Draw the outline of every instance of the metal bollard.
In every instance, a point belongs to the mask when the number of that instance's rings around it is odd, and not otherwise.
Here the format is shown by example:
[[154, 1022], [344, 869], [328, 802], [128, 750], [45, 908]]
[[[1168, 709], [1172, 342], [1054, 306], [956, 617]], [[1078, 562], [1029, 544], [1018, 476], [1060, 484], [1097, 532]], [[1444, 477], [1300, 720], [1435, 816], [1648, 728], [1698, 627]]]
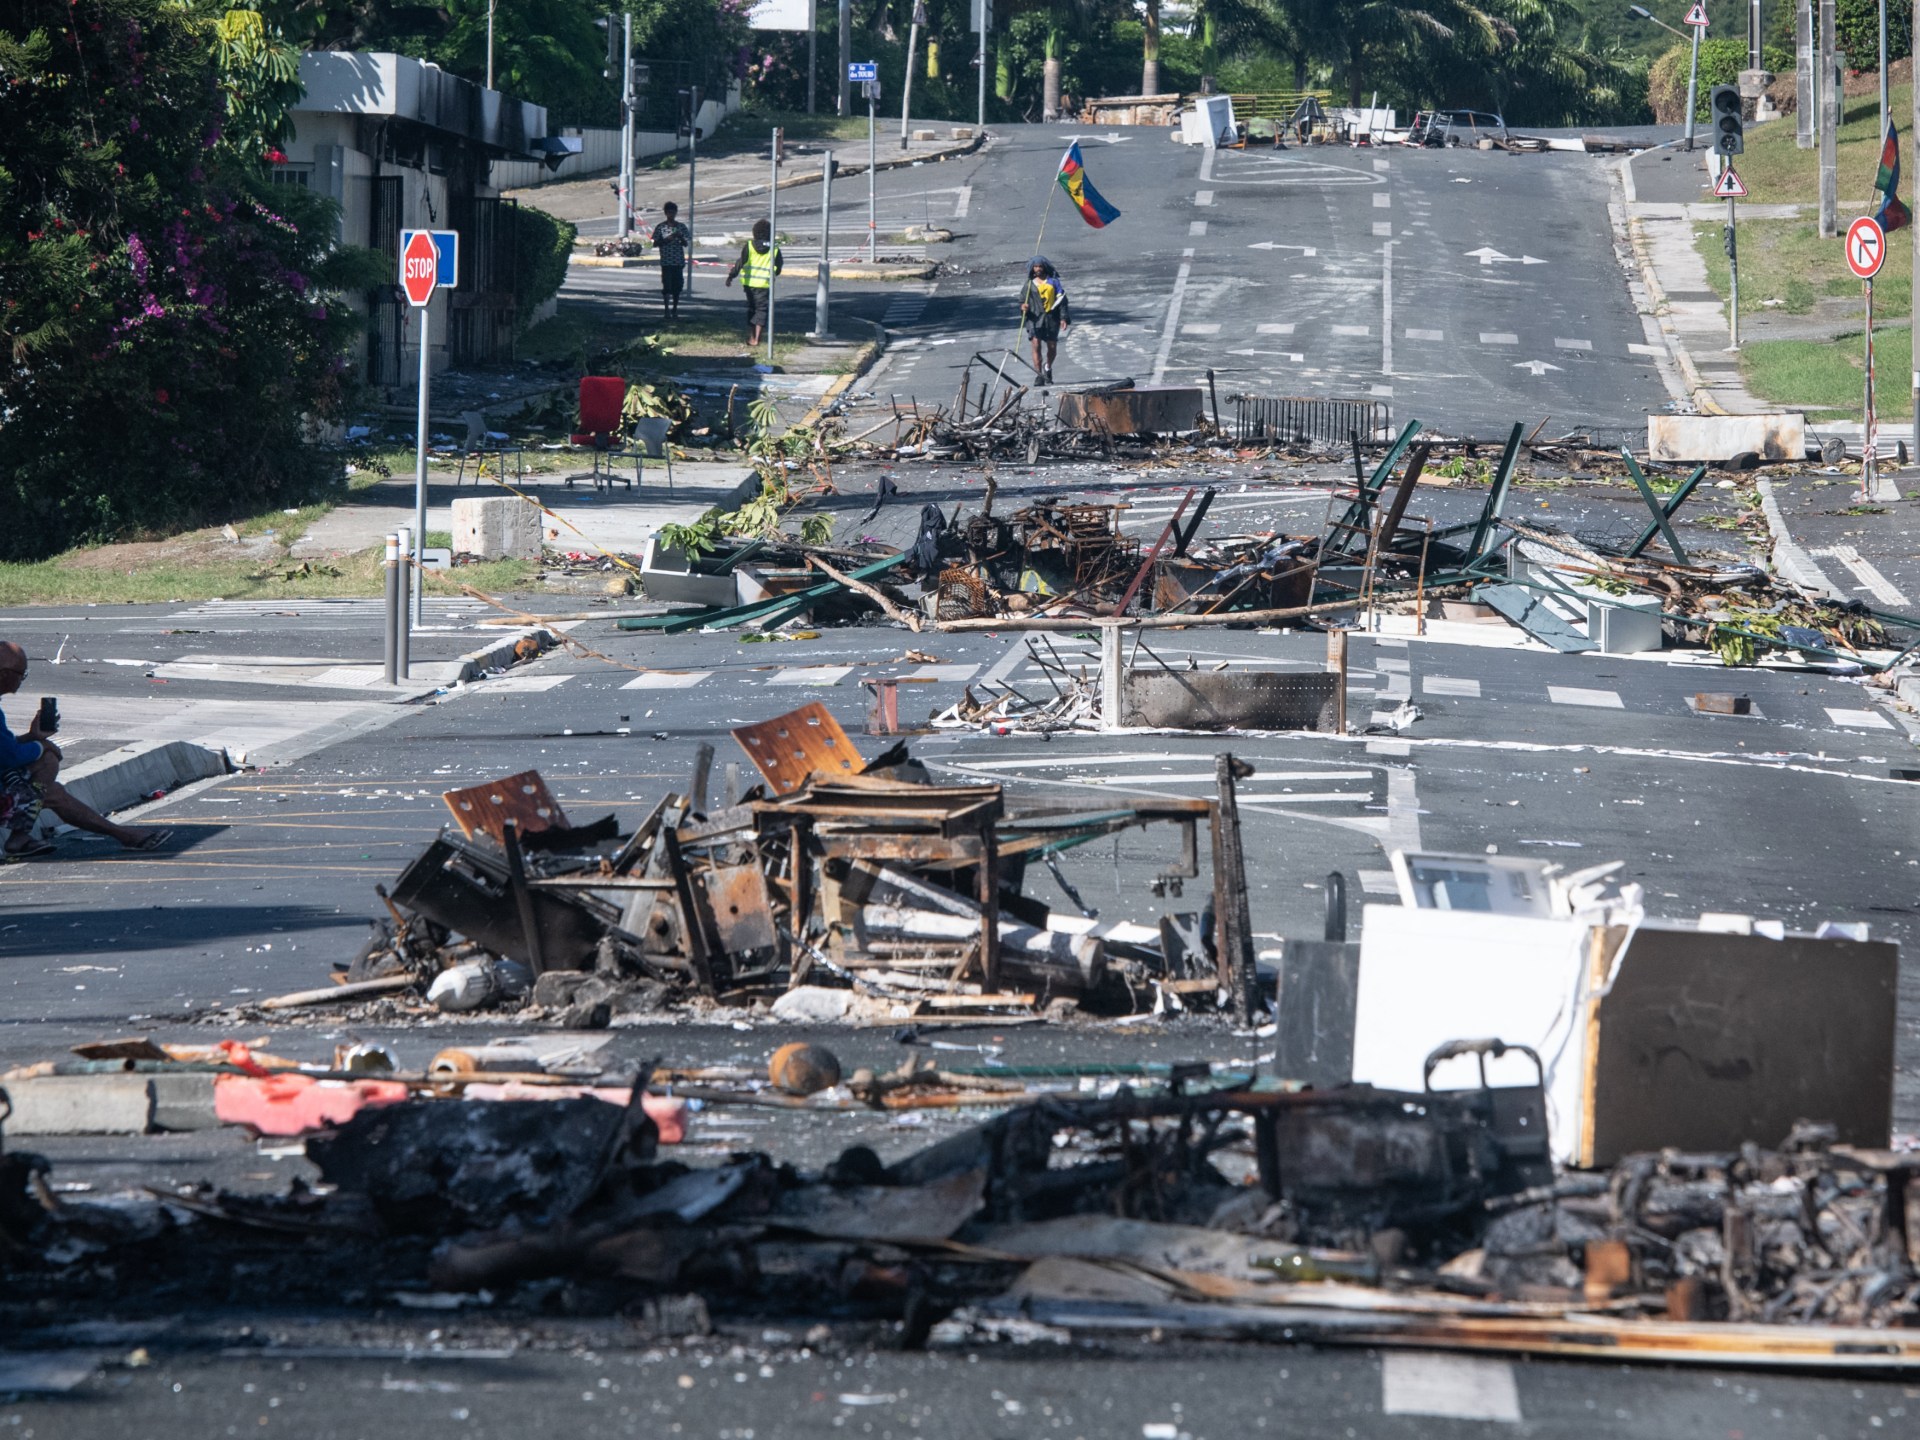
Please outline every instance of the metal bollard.
[[410, 680], [410, 647], [414, 600], [413, 589], [415, 578], [413, 572], [413, 536], [410, 527], [400, 527], [396, 536], [398, 551], [396, 570], [399, 577], [397, 616], [395, 626], [396, 669], [399, 680]]
[[399, 576], [399, 540], [396, 534], [390, 533], [386, 536], [384, 561], [385, 601], [384, 630], [384, 680], [390, 686], [398, 683], [399, 627], [401, 608], [401, 594]]
[[1347, 706], [1348, 636], [1346, 630], [1332, 629], [1327, 632], [1327, 670], [1337, 677], [1334, 696], [1335, 704], [1335, 733], [1345, 735], [1348, 728]]

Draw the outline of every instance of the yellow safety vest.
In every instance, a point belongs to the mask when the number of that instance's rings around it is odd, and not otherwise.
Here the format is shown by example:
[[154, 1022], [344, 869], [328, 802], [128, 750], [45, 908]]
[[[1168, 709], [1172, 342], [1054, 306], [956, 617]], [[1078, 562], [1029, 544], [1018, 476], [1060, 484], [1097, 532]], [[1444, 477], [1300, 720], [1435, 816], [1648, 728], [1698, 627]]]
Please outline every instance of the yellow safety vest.
[[759, 251], [750, 240], [745, 248], [745, 259], [741, 273], [742, 288], [769, 288], [773, 282], [775, 267], [780, 251], [777, 244], [764, 251]]

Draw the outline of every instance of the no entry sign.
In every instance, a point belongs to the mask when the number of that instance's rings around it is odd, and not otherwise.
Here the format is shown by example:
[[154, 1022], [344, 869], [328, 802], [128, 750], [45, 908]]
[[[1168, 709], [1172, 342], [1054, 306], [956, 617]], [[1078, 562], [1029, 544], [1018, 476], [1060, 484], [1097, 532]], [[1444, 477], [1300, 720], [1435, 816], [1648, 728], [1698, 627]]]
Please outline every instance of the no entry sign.
[[427, 305], [438, 278], [438, 251], [430, 234], [425, 231], [413, 231], [408, 237], [401, 252], [400, 283], [411, 305], [421, 307]]
[[1863, 280], [1870, 280], [1874, 278], [1884, 262], [1886, 254], [1885, 234], [1879, 224], [1871, 217], [1862, 216], [1854, 220], [1848, 228], [1845, 238], [1845, 255], [1848, 266], [1857, 277]]

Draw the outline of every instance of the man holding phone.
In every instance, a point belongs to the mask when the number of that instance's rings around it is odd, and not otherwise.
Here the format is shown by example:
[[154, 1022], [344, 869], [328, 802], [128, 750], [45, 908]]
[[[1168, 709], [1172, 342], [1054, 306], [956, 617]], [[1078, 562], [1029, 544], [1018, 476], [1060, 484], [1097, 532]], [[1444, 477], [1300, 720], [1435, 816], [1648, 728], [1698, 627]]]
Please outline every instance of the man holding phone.
[[[171, 832], [163, 829], [125, 827], [110, 821], [70, 794], [56, 779], [62, 752], [48, 737], [57, 727], [57, 708], [45, 701], [24, 736], [16, 737], [0, 714], [0, 837], [0, 852], [8, 862], [46, 855], [56, 848], [33, 833], [43, 807], [71, 826], [114, 839], [125, 849], [151, 851], [164, 844]], [[24, 650], [15, 643], [0, 641], [0, 698], [17, 693], [24, 683], [30, 666]]]

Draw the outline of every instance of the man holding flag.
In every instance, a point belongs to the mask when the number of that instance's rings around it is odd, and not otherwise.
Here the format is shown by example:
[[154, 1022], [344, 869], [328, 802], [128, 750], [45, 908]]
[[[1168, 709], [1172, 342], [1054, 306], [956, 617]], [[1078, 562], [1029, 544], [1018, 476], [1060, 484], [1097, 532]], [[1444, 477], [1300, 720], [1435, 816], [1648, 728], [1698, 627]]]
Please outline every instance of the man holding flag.
[[[1033, 350], [1033, 367], [1039, 385], [1051, 385], [1060, 335], [1071, 324], [1064, 286], [1056, 269], [1044, 256], [1036, 256], [1031, 262], [1021, 296], [1021, 316]], [[1088, 179], [1078, 142], [1071, 143], [1056, 172], [1056, 181], [1089, 226], [1099, 229], [1119, 218], [1120, 212], [1104, 199]], [[1044, 238], [1045, 220], [1043, 215], [1040, 236]]]

